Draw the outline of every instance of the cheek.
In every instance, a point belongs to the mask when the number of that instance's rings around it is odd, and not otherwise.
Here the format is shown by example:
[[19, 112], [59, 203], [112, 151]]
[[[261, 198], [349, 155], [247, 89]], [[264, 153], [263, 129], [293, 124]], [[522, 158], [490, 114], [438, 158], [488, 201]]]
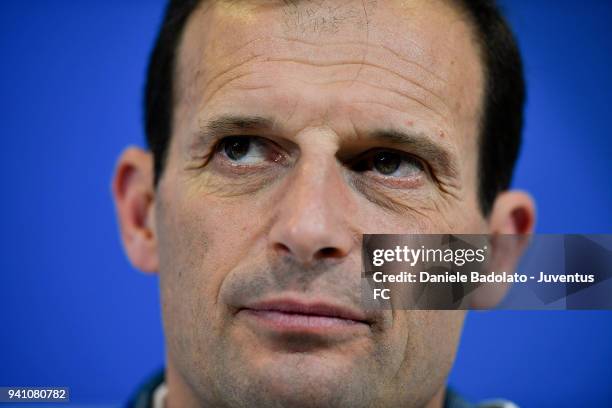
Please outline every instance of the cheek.
[[156, 209], [156, 219], [160, 265], [159, 271], [163, 321], [168, 353], [183, 372], [199, 372], [206, 377], [214, 363], [211, 359], [215, 355], [210, 350], [217, 350], [219, 346], [215, 339], [223, 338], [223, 322], [227, 320], [226, 311], [219, 305], [218, 296], [221, 285], [235, 262], [235, 237], [241, 235], [236, 231], [237, 223], [231, 222], [234, 218], [229, 210], [220, 211], [215, 203], [202, 196], [196, 197], [177, 189], [159, 189], [160, 199]]
[[435, 392], [435, 387], [443, 383], [453, 363], [465, 315], [465, 311], [442, 311], [396, 310], [394, 314], [393, 340], [395, 347], [397, 361], [401, 361], [401, 366], [398, 371], [402, 372], [405, 377], [418, 384], [430, 385]]
[[202, 273], [203, 265], [214, 243], [213, 238], [207, 231], [205, 218], [190, 208], [186, 208], [181, 200], [166, 200], [156, 209], [158, 242], [160, 266], [159, 270], [161, 299], [164, 325], [169, 351], [181, 355], [194, 355], [194, 340], [198, 335], [198, 327], [203, 323], [198, 321], [206, 304], [201, 301], [210, 297], [216, 276]]
[[254, 213], [258, 210], [236, 199], [228, 200], [215, 198], [203, 192], [198, 188], [189, 188], [181, 189], [171, 186], [160, 191], [161, 200], [156, 211], [158, 231], [158, 243], [160, 262], [160, 284], [166, 312], [184, 320], [189, 316], [193, 319], [200, 319], [204, 316], [224, 313], [219, 306], [219, 291], [226, 277], [245, 259], [252, 255], [260, 228], [260, 217]]

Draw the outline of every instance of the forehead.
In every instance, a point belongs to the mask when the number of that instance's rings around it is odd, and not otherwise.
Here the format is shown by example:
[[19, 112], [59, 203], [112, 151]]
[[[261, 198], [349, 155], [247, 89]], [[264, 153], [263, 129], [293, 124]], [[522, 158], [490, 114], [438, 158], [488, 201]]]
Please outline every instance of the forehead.
[[314, 0], [292, 1], [288, 0], [222, 1], [209, 0], [202, 3], [189, 19], [179, 50], [177, 64], [175, 120], [178, 126], [197, 122], [196, 117], [208, 111], [235, 106], [238, 100], [245, 105], [274, 109], [299, 104], [299, 115], [290, 116], [295, 123], [302, 119], [304, 125], [314, 116], [330, 118], [334, 112], [341, 116], [351, 110], [364, 111], [376, 111], [397, 117], [407, 113], [419, 123], [437, 124], [430, 132], [447, 134], [460, 133], [473, 135], [477, 130], [482, 91], [482, 69], [470, 27], [455, 8], [445, 2], [432, 0], [340, 0], [336, 1]]

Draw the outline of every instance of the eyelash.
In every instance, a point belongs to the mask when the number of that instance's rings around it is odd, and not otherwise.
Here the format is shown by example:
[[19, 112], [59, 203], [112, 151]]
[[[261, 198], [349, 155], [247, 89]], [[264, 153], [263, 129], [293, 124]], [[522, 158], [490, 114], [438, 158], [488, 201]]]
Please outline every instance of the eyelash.
[[[427, 167], [422, 160], [414, 155], [405, 152], [387, 148], [376, 148], [367, 151], [361, 154], [357, 157], [349, 162], [349, 166], [356, 171], [368, 171], [372, 165], [371, 161], [375, 160], [375, 155], [379, 153], [386, 153], [396, 155], [405, 163], [409, 162], [417, 167], [424, 173]], [[370, 167], [364, 169], [363, 165], [365, 165]]]
[[[225, 155], [228, 160], [231, 160], [225, 151], [227, 144], [234, 140], [238, 141], [241, 139], [247, 139], [251, 145], [254, 142], [264, 146], [269, 150], [265, 152], [267, 161], [271, 161], [277, 163], [281, 163], [286, 156], [281, 151], [282, 149], [277, 144], [270, 140], [262, 137], [246, 135], [238, 135], [236, 136], [229, 136], [219, 139], [213, 150], [214, 155], [221, 154]], [[235, 162], [230, 165], [237, 167], [240, 166], [247, 167], [251, 167], [255, 165], [251, 164], [241, 164]]]

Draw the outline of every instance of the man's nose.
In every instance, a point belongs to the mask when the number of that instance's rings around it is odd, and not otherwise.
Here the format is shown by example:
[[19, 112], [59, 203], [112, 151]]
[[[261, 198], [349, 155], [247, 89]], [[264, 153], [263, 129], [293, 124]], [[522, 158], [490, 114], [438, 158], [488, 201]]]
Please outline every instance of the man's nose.
[[309, 265], [324, 260], [339, 260], [347, 256], [355, 246], [356, 236], [349, 223], [351, 214], [355, 212], [350, 189], [345, 182], [340, 165], [335, 160], [311, 160], [304, 158], [304, 162], [298, 163], [291, 176], [286, 181], [283, 198], [277, 203], [277, 213], [270, 231], [270, 242], [273, 250], [278, 254], [292, 257], [301, 264]]

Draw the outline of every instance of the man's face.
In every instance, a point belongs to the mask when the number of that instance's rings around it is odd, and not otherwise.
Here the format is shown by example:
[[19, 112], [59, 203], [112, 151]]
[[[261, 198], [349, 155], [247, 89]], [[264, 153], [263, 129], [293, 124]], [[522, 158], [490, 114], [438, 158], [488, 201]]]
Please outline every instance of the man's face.
[[155, 224], [169, 374], [203, 404], [235, 406], [422, 406], [440, 396], [456, 350], [464, 312], [424, 311], [364, 311], [360, 305], [360, 241], [362, 233], [486, 233], [486, 223], [478, 209], [476, 186], [478, 125], [483, 91], [483, 73], [470, 27], [453, 7], [438, 1], [261, 1], [249, 2], [206, 2], [188, 20], [178, 54], [173, 134], [165, 168], [155, 196]]

